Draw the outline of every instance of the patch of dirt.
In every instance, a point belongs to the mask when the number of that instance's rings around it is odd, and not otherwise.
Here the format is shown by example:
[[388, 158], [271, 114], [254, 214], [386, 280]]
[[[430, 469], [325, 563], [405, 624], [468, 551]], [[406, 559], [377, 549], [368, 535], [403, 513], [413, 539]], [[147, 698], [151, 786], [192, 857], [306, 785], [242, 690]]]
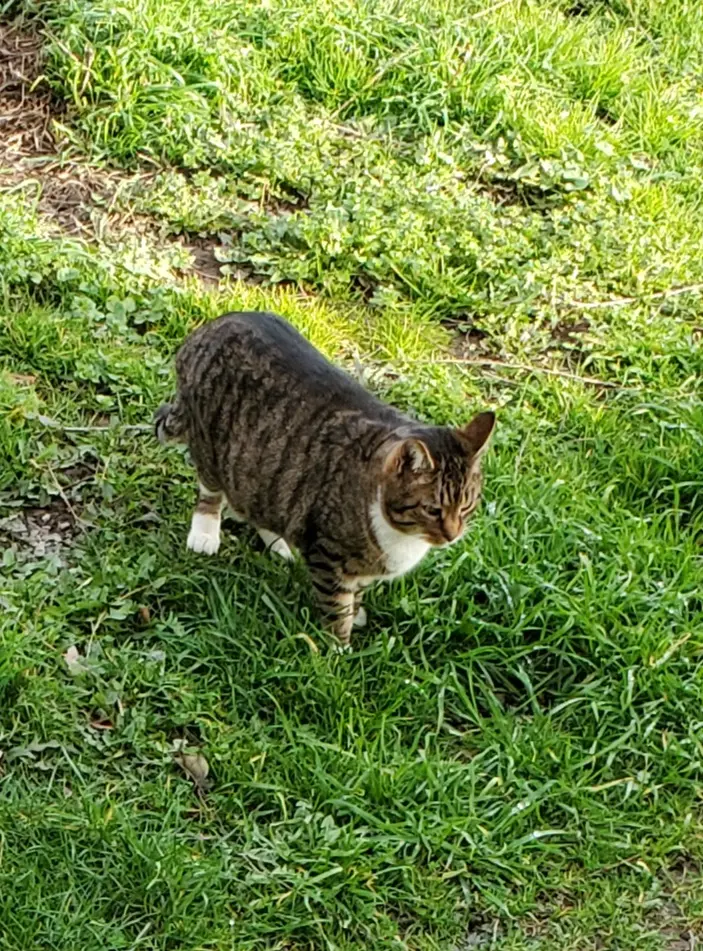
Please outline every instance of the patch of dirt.
[[197, 274], [204, 284], [216, 284], [223, 278], [222, 264], [216, 256], [216, 250], [225, 247], [219, 240], [213, 237], [188, 237], [190, 238], [171, 239], [172, 244], [178, 242], [192, 255], [193, 261], [191, 270]]
[[65, 563], [63, 556], [73, 544], [79, 533], [89, 527], [89, 523], [81, 516], [86, 502], [82, 491], [94, 482], [100, 459], [90, 451], [56, 469], [53, 473], [57, 496], [52, 496], [46, 505], [34, 504], [28, 500], [17, 499], [14, 504], [21, 505], [25, 501], [25, 507], [14, 510], [7, 505], [3, 505], [4, 516], [0, 518], [0, 550], [7, 547], [13, 549], [19, 562], [35, 561], [57, 556], [61, 564]]
[[15, 547], [20, 560], [36, 560], [61, 555], [72, 543], [78, 529], [76, 522], [75, 515], [62, 500], [58, 499], [45, 508], [31, 508], [0, 519], [0, 536], [6, 538], [10, 546]]
[[669, 868], [668, 874], [672, 882], [675, 886], [684, 885], [692, 879], [700, 879], [703, 875], [703, 866], [691, 856], [688, 854], [680, 854]]
[[474, 323], [473, 319], [467, 314], [460, 314], [442, 319], [441, 324], [453, 334], [450, 346], [450, 355], [459, 359], [483, 356], [497, 357], [499, 349], [489, 333]]
[[548, 328], [552, 341], [545, 348], [545, 353], [559, 353], [563, 356], [565, 370], [571, 369], [577, 372], [579, 368], [587, 359], [591, 351], [582, 337], [589, 332], [592, 324], [585, 318], [577, 321], [569, 320], [562, 320]]
[[52, 124], [62, 111], [42, 78], [42, 58], [43, 36], [20, 18], [10, 23], [0, 23], [0, 189], [26, 190], [34, 187], [39, 211], [64, 234], [76, 235], [88, 240], [103, 240], [129, 233], [144, 237], [157, 248], [180, 246], [192, 254], [194, 264], [184, 273], [193, 272], [206, 284], [216, 284], [223, 276], [215, 253], [222, 245], [217, 237], [167, 237], [154, 221], [143, 215], [132, 215], [120, 208], [118, 202], [121, 189], [137, 180], [151, 177], [149, 173], [129, 174], [117, 169], [96, 168], [84, 161], [65, 157], [59, 154]]
[[665, 951], [690, 951], [697, 946], [697, 938], [691, 929], [687, 927], [682, 911], [673, 899], [664, 899], [656, 912], [651, 915], [647, 923], [648, 927], [657, 931], [661, 937]]
[[564, 199], [563, 194], [554, 188], [546, 188], [509, 176], [494, 172], [483, 172], [478, 179], [478, 184], [496, 205], [503, 206], [517, 205], [531, 210], [545, 216], [552, 208], [563, 205]]
[[[658, 886], [654, 886], [642, 905], [641, 913], [636, 924], [632, 921], [633, 926], [638, 928], [643, 936], [659, 935], [662, 951], [699, 951], [703, 946], [703, 934], [698, 926], [689, 921], [677, 900], [676, 891], [670, 887], [678, 881], [683, 883], [686, 875], [677, 874], [673, 867], [659, 879]], [[557, 892], [551, 895], [544, 895], [537, 908], [520, 922], [520, 931], [525, 936], [547, 946], [552, 938], [551, 926], [560, 919], [567, 920], [579, 907], [579, 900], [565, 892]], [[610, 937], [594, 936], [593, 949], [605, 949], [611, 947]]]
[[465, 935], [454, 948], [453, 951], [479, 951], [479, 949], [489, 949], [495, 946], [497, 940], [503, 933], [502, 927], [498, 918], [491, 921], [488, 920], [476, 922], [470, 925]]
[[293, 214], [309, 207], [309, 201], [308, 196], [298, 189], [289, 184], [280, 182], [278, 185], [279, 196], [270, 195], [266, 203], [267, 207], [271, 209], [275, 215], [286, 214]]
[[579, 335], [585, 333], [589, 330], [591, 325], [589, 321], [585, 318], [575, 322], [571, 322], [566, 320], [559, 321], [552, 329], [552, 336], [557, 342], [567, 344], [577, 344], [579, 341]]
[[22, 189], [34, 186], [38, 199], [39, 210], [57, 223], [63, 232], [78, 233], [91, 221], [91, 206], [95, 198], [103, 201], [114, 190], [113, 183], [120, 175], [97, 171], [80, 162], [63, 161], [56, 151], [53, 122], [60, 114], [60, 108], [42, 78], [42, 35], [19, 19], [11, 23], [0, 24], [0, 183], [0, 187]]
[[0, 23], [0, 159], [5, 164], [27, 154], [41, 154], [53, 151], [54, 141], [51, 131], [52, 108], [50, 92], [38, 82], [41, 75], [41, 58], [42, 38], [37, 34], [23, 29], [20, 22], [5, 24]]
[[102, 209], [108, 205], [114, 189], [114, 184], [121, 179], [117, 173], [99, 172], [82, 163], [62, 161], [53, 155], [26, 155], [4, 170], [0, 179], [0, 186], [15, 186], [24, 190], [33, 185], [37, 191], [39, 211], [59, 227], [63, 234], [96, 236], [99, 232], [96, 218], [100, 217]]
[[[468, 313], [442, 319], [441, 324], [452, 334], [448, 355], [460, 361], [485, 361], [498, 364], [503, 361], [510, 359], [501, 345], [500, 340], [476, 324]], [[562, 369], [567, 372], [576, 371], [589, 355], [590, 351], [582, 336], [590, 330], [591, 324], [587, 319], [569, 320], [564, 319], [555, 324], [547, 323], [543, 325], [543, 340], [540, 351], [544, 357], [555, 352], [563, 357]], [[490, 367], [483, 372], [490, 373]]]
[[613, 126], [617, 124], [619, 120], [617, 115], [612, 112], [605, 104], [599, 102], [595, 108], [595, 116], [606, 125]]
[[576, 18], [590, 16], [594, 12], [590, 3], [583, 2], [583, 0], [577, 0], [564, 10], [564, 15], [570, 17], [574, 17]]
[[378, 286], [376, 282], [371, 279], [366, 275], [361, 272], [351, 276], [349, 287], [351, 291], [357, 294], [364, 303], [368, 303], [372, 298]]

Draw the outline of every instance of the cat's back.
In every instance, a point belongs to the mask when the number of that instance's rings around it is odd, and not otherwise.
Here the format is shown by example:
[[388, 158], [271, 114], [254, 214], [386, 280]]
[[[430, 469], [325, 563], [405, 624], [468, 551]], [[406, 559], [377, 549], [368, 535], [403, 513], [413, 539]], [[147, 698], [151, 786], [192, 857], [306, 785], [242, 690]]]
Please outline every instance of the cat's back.
[[235, 312], [224, 315], [196, 330], [183, 344], [177, 358], [177, 370], [181, 385], [193, 388], [206, 383], [209, 388], [216, 380], [230, 388], [251, 388], [277, 394], [288, 399], [322, 401], [331, 408], [338, 407], [383, 418], [395, 413], [323, 356], [310, 342], [282, 317], [268, 312]]

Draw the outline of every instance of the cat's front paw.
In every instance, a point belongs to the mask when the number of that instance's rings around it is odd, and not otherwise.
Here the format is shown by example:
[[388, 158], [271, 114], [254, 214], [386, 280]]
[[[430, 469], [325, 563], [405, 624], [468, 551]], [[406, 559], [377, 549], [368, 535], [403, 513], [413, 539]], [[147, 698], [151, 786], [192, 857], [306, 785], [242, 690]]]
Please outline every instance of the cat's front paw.
[[350, 642], [344, 643], [336, 642], [332, 647], [333, 653], [338, 654], [348, 654], [352, 653], [353, 649]]
[[353, 627], [358, 628], [363, 628], [367, 623], [367, 613], [364, 607], [360, 606], [357, 611], [355, 616], [353, 620]]
[[267, 550], [276, 554], [285, 560], [293, 560], [294, 556], [292, 551], [285, 539], [265, 529], [260, 529], [259, 534], [266, 546]]
[[294, 556], [292, 551], [285, 540], [280, 539], [272, 545], [270, 550], [274, 552], [285, 560], [292, 561]]
[[192, 527], [187, 538], [187, 549], [194, 552], [208, 555], [212, 555], [216, 554], [220, 546], [220, 535], [219, 530], [216, 532], [207, 532], [197, 528]]

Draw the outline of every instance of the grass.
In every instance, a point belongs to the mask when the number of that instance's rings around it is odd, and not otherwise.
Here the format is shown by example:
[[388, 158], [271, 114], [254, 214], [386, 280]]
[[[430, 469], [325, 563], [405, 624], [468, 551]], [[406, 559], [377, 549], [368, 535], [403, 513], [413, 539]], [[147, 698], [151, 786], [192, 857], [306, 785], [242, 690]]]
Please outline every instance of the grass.
[[[44, 74], [59, 103], [63, 159], [123, 175], [113, 208], [149, 221], [145, 233], [117, 227], [98, 194], [91, 209], [97, 226], [83, 241], [63, 233], [36, 202], [41, 166], [32, 155], [0, 187], [0, 500], [4, 546], [0, 639], [0, 949], [291, 949], [447, 951], [599, 948], [675, 951], [692, 946], [703, 930], [702, 746], [703, 724], [703, 359], [700, 332], [703, 12], [690, 2], [419, 2], [207, 4], [192, 0], [112, 5], [61, 0], [48, 9], [15, 5], [46, 36]], [[172, 356], [188, 331], [226, 309], [274, 308], [385, 397], [429, 420], [465, 420], [477, 407], [497, 407], [500, 426], [487, 464], [485, 502], [465, 542], [371, 595], [371, 624], [350, 657], [330, 654], [319, 629], [303, 571], [268, 559], [248, 533], [230, 524], [218, 559], [206, 562], [184, 551], [194, 477], [180, 449], [159, 447], [141, 428], [173, 387]], [[240, 276], [213, 289], [186, 275], [188, 252], [163, 236], [180, 232], [207, 241]], [[207, 758], [210, 784], [200, 791], [178, 764], [183, 748]], [[457, 351], [502, 365], [449, 362]]]
[[76, 110], [71, 134], [79, 147], [119, 163], [149, 162], [165, 168], [140, 187], [132, 200], [175, 230], [228, 232], [222, 256], [274, 281], [301, 281], [337, 296], [357, 293], [382, 305], [409, 298], [440, 317], [466, 311], [494, 333], [520, 335], [549, 314], [553, 299], [647, 291], [700, 281], [701, 195], [703, 128], [698, 81], [703, 13], [693, 3], [624, 5], [619, 11], [597, 2], [589, 16], [568, 16], [569, 3], [514, 1], [492, 9], [479, 2], [361, 2], [340, 13], [326, 1], [276, 3], [274, 15], [257, 3], [223, 2], [211, 8], [196, 0], [165, 4], [60, 4], [47, 70], [57, 92]]

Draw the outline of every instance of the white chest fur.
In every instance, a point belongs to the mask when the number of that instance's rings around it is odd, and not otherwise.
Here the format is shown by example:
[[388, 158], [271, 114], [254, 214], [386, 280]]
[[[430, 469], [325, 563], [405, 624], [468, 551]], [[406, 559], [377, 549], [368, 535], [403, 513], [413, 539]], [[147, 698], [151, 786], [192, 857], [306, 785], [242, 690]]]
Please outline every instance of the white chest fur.
[[385, 571], [379, 574], [384, 577], [397, 578], [409, 571], [418, 564], [427, 553], [431, 546], [424, 539], [400, 532], [387, 522], [383, 514], [380, 501], [377, 500], [371, 504], [370, 515], [373, 530], [377, 543], [384, 553], [385, 557]]

